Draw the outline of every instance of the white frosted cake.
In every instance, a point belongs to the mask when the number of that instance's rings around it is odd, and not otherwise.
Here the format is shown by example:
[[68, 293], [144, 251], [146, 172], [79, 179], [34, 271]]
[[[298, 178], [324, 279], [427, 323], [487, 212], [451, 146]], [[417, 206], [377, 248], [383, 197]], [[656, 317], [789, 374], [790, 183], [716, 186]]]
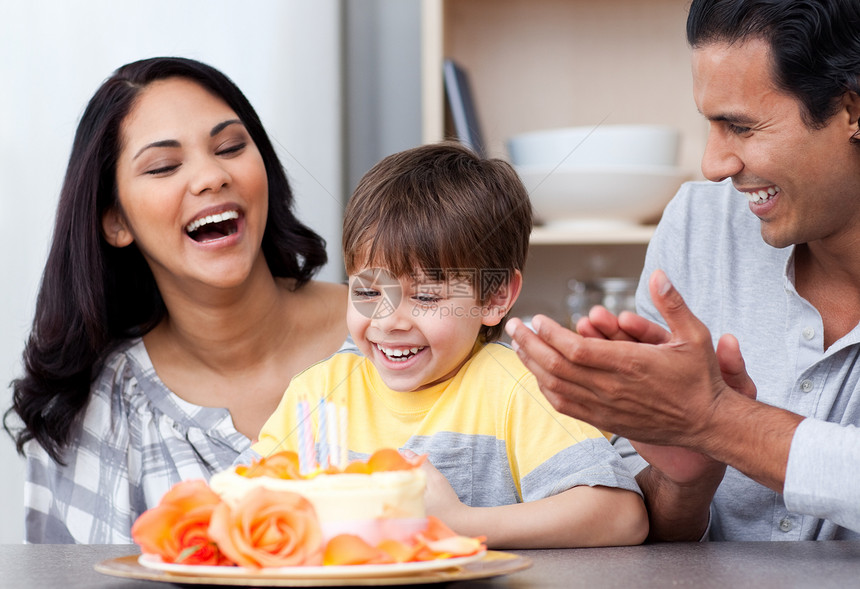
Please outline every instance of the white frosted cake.
[[276, 491], [288, 491], [302, 495], [314, 506], [326, 540], [343, 533], [359, 535], [368, 543], [375, 544], [385, 539], [406, 540], [427, 527], [424, 497], [426, 478], [422, 468], [373, 472], [368, 474], [347, 472], [332, 474], [320, 473], [304, 478], [285, 478], [240, 474], [253, 471], [253, 467], [235, 468], [212, 475], [209, 485], [225, 502], [235, 504], [251, 490], [260, 487]]

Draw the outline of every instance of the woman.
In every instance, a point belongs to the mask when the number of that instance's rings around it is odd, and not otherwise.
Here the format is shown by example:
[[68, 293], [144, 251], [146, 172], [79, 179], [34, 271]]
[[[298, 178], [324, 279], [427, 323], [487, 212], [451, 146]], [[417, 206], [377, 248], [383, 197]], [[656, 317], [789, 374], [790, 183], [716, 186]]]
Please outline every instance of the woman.
[[26, 539], [30, 542], [129, 543], [132, 522], [180, 479], [204, 478], [227, 467], [249, 446], [295, 373], [337, 351], [347, 336], [345, 321], [346, 287], [310, 280], [326, 259], [323, 240], [293, 216], [290, 186], [268, 137], [250, 103], [227, 77], [207, 65], [183, 58], [155, 58], [124, 65], [99, 88], [86, 109], [78, 127], [60, 200], [53, 240], [41, 286], [32, 332], [24, 353], [26, 374], [14, 382], [12, 411], [24, 422], [14, 434], [18, 450], [27, 456]]

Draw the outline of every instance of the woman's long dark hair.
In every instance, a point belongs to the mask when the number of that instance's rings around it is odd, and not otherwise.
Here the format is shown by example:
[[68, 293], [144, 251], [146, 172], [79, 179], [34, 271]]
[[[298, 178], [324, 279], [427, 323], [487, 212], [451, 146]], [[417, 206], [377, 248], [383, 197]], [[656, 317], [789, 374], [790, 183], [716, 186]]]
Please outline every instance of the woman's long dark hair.
[[[121, 125], [142, 90], [154, 81], [177, 76], [193, 80], [225, 101], [237, 113], [262, 156], [268, 179], [268, 217], [262, 243], [265, 258], [273, 276], [294, 278], [298, 287], [307, 282], [326, 261], [325, 241], [293, 215], [293, 197], [286, 174], [254, 109], [236, 85], [218, 70], [199, 62], [185, 58], [167, 57], [142, 60], [120, 67], [94, 94], [83, 114], [76, 133], [59, 202], [51, 248], [42, 279], [32, 330], [23, 354], [25, 375], [13, 382], [13, 404], [4, 417], [4, 428], [13, 436], [19, 454], [30, 439], [39, 443], [55, 461], [62, 462], [62, 452], [70, 438], [73, 426], [87, 404], [91, 384], [101, 368], [106, 357], [120, 341], [147, 333], [166, 316], [166, 309], [150, 269], [135, 244], [122, 248], [114, 248], [103, 239], [101, 220], [106, 211], [117, 204], [116, 165], [121, 145]], [[9, 425], [13, 412], [23, 421], [23, 427]]]
[[687, 42], [694, 48], [713, 42], [740, 42], [752, 38], [764, 39], [769, 45], [773, 66], [773, 78], [782, 89], [797, 98], [803, 106], [804, 122], [811, 128], [822, 128], [836, 112], [841, 98], [849, 91], [860, 93], [860, 3], [856, 0], [693, 0], [687, 19]]

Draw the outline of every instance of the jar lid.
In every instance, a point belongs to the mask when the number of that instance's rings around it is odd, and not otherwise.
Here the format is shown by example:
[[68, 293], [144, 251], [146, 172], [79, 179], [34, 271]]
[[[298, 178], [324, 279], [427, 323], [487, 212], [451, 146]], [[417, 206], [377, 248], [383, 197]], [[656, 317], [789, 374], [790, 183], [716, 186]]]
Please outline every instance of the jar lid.
[[603, 292], [614, 293], [636, 291], [638, 284], [638, 279], [625, 277], [604, 277], [585, 282], [585, 287], [590, 290], [595, 290]]

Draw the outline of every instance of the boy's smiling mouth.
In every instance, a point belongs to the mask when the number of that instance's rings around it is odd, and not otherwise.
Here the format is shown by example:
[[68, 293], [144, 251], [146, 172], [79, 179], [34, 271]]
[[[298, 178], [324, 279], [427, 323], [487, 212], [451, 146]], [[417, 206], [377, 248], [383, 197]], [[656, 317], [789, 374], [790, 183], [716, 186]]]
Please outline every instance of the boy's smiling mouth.
[[382, 344], [376, 343], [377, 349], [389, 360], [393, 362], [404, 362], [413, 357], [421, 351], [425, 349], [426, 346], [422, 346], [403, 348], [388, 348], [383, 346]]

